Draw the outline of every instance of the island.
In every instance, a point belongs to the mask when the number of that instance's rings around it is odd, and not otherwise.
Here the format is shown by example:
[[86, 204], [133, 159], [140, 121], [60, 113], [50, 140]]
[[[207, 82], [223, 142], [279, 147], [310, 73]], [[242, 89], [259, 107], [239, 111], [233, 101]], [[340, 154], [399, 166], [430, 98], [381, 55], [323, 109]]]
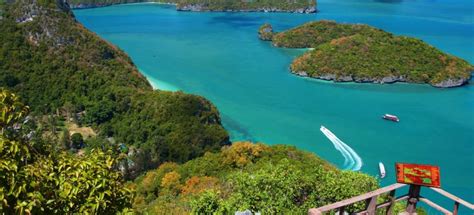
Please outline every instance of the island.
[[290, 69], [292, 73], [301, 76], [338, 82], [381, 83], [405, 82], [412, 83], [426, 83], [436, 87], [445, 88], [461, 86], [469, 82], [474, 66], [462, 59], [443, 52], [419, 39], [403, 36], [397, 36], [385, 31], [367, 25], [357, 24], [344, 24], [324, 20], [307, 23], [289, 30], [281, 32], [273, 32], [272, 26], [268, 24], [263, 25], [258, 31], [261, 40], [271, 40], [274, 46], [288, 48], [312, 48], [301, 56], [297, 57], [291, 64]]
[[[35, 1], [17, 0], [5, 5], [0, 23], [0, 94], [0, 166], [0, 213], [10, 214], [231, 214], [243, 210], [260, 211], [265, 214], [303, 214], [311, 207], [320, 206], [374, 190], [379, 187], [377, 179], [362, 172], [343, 171], [313, 154], [290, 146], [246, 142], [230, 142], [228, 133], [222, 125], [219, 111], [211, 102], [200, 96], [183, 93], [154, 90], [126, 53], [89, 31], [76, 20], [69, 7], [64, 1], [50, 0]], [[345, 209], [350, 212], [362, 210], [365, 205], [355, 204]]]
[[176, 5], [176, 9], [179, 11], [188, 11], [199, 12], [206, 11], [235, 12], [279, 12], [302, 13], [316, 13], [316, 0], [294, 0], [290, 1], [284, 0], [255, 1], [241, 0], [232, 1], [228, 0], [155, 0], [148, 1], [138, 0], [70, 0], [69, 3], [73, 9], [77, 9], [108, 6], [115, 4], [149, 2], [172, 4]]

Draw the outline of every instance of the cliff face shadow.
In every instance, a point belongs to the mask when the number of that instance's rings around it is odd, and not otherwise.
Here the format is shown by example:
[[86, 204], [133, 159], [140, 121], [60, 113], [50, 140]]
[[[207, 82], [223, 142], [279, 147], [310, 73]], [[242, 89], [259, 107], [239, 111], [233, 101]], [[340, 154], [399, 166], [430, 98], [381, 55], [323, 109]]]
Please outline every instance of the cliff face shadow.
[[235, 28], [247, 27], [252, 26], [259, 26], [261, 23], [262, 17], [254, 17], [246, 15], [242, 15], [237, 13], [233, 14], [234, 13], [226, 13], [225, 15], [213, 17], [209, 22], [211, 24], [226, 24], [231, 26]]

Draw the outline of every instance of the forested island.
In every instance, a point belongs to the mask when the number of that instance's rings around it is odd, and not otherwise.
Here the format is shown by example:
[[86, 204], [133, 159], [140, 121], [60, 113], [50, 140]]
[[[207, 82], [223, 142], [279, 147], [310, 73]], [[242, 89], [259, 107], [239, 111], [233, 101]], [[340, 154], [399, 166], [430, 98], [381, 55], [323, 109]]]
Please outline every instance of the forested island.
[[109, 5], [127, 3], [152, 2], [172, 4], [176, 5], [176, 9], [179, 11], [192, 11], [196, 12], [205, 11], [214, 11], [237, 12], [281, 12], [304, 13], [312, 13], [316, 12], [316, 0], [296, 0], [292, 1], [282, 0], [208, 0], [153, 0], [149, 1], [145, 0], [70, 0], [68, 1], [72, 8], [86, 8], [107, 6]]
[[294, 60], [290, 67], [292, 73], [301, 76], [333, 81], [337, 82], [384, 83], [402, 82], [417, 83], [427, 83], [435, 87], [444, 88], [462, 86], [468, 82], [474, 67], [464, 60], [445, 53], [419, 39], [403, 36], [397, 36], [379, 29], [367, 25], [355, 24], [342, 24], [331, 21], [319, 21], [307, 23], [280, 33], [273, 32], [272, 26], [268, 24], [263, 25], [259, 30], [259, 36], [261, 40], [272, 41], [273, 46], [288, 48], [313, 48]]
[[[289, 146], [273, 146], [243, 142], [231, 144], [227, 133], [221, 125], [219, 111], [207, 100], [199, 96], [154, 90], [126, 54], [89, 31], [76, 21], [67, 4], [54, 0], [32, 1], [20, 0], [6, 5], [0, 24], [0, 149], [0, 213], [11, 214], [99, 214], [186, 213], [207, 214], [212, 212], [231, 213], [241, 209], [265, 213], [304, 212], [310, 207], [316, 207], [378, 188], [377, 179], [362, 173], [342, 171], [311, 153], [301, 151]], [[355, 204], [348, 212], [364, 206]]]

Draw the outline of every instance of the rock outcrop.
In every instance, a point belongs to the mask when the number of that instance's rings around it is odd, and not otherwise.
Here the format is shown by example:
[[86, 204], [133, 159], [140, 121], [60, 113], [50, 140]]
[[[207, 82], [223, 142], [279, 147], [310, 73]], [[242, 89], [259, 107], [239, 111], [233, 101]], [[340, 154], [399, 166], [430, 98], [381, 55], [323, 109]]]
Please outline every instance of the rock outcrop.
[[265, 24], [261, 26], [258, 32], [258, 35], [261, 40], [267, 41], [271, 41], [274, 33], [273, 30], [272, 26], [269, 24]]
[[438, 83], [432, 83], [431, 85], [435, 87], [442, 88], [449, 88], [461, 86], [467, 84], [470, 78], [469, 79], [465, 78], [462, 78], [458, 79], [449, 79], [442, 81]]

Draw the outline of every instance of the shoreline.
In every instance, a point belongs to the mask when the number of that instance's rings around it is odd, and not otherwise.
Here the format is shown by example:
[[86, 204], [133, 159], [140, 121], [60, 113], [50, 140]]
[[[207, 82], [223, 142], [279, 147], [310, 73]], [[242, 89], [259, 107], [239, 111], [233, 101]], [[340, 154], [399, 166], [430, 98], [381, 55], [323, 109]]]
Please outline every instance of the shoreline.
[[118, 5], [131, 5], [146, 4], [150, 4], [169, 5], [174, 6], [178, 5], [176, 3], [166, 2], [158, 2], [148, 1], [145, 1], [141, 2], [133, 2], [119, 3], [121, 2], [115, 3], [106, 3], [100, 4], [102, 3], [95, 4], [93, 3], [89, 4], [85, 3], [75, 4], [69, 4], [70, 8], [73, 10], [89, 9], [105, 7], [113, 6]]
[[144, 1], [142, 2], [129, 2], [121, 3], [123, 2], [111, 3], [89, 3], [69, 4], [69, 6], [72, 10], [91, 9], [96, 8], [107, 7], [117, 5], [124, 5], [145, 4], [149, 4], [170, 5], [176, 7], [176, 11], [183, 12], [218, 12], [241, 13], [281, 13], [304, 14], [313, 14], [319, 12], [316, 6], [311, 6], [304, 8], [300, 8], [288, 10], [275, 8], [267, 8], [261, 7], [263, 8], [249, 9], [234, 9], [220, 10], [206, 9], [199, 5], [194, 5], [190, 4], [178, 8], [177, 3], [167, 2]]
[[[319, 81], [330, 82], [337, 84], [344, 83], [365, 84], [369, 84], [380, 85], [401, 83], [410, 84], [414, 84], [425, 85], [440, 89], [446, 89], [463, 87], [471, 84], [471, 80], [473, 79], [474, 71], [472, 72], [470, 77], [464, 80], [455, 81], [453, 82], [456, 84], [451, 84], [453, 81], [452, 79], [448, 79], [442, 83], [437, 84], [412, 82], [406, 81], [406, 79], [402, 77], [397, 77], [393, 76], [387, 77], [380, 79], [370, 79], [359, 81], [355, 79], [351, 76], [343, 77], [339, 79], [336, 78], [335, 75], [329, 74], [322, 76], [313, 77], [309, 75], [306, 72], [290, 71], [291, 74], [301, 78], [319, 80]], [[387, 78], [387, 80], [383, 79]]]
[[181, 91], [181, 89], [174, 85], [157, 79], [153, 77], [147, 73], [142, 69], [137, 67], [140, 73], [145, 76], [145, 77], [150, 84], [152, 86], [153, 90], [157, 90], [174, 92]]

